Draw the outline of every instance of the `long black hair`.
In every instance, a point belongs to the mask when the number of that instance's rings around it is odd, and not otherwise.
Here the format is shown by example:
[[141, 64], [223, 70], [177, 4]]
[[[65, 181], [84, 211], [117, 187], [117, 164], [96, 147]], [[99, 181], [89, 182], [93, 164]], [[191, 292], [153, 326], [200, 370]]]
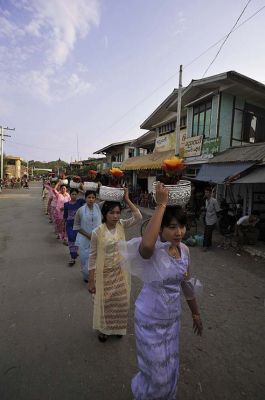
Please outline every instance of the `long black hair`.
[[172, 222], [173, 219], [175, 219], [181, 227], [186, 226], [187, 222], [187, 216], [185, 212], [181, 206], [174, 206], [172, 207], [166, 207], [165, 214], [164, 212], [163, 218], [161, 224], [161, 229], [165, 228], [163, 227], [168, 227]]
[[105, 223], [106, 221], [106, 216], [108, 212], [112, 211], [115, 207], [119, 207], [120, 211], [122, 210], [122, 207], [120, 202], [109, 201], [105, 201], [103, 205], [101, 210], [103, 218], [102, 217], [102, 222]]

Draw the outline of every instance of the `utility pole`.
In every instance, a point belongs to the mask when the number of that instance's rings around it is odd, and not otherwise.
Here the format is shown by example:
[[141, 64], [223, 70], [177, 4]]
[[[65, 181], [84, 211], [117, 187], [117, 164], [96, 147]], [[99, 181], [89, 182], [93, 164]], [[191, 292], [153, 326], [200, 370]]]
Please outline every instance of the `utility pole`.
[[4, 130], [13, 131], [15, 130], [15, 128], [11, 128], [5, 127], [0, 126], [0, 135], [1, 147], [0, 151], [1, 157], [1, 166], [0, 170], [1, 172], [0, 176], [3, 181], [4, 175], [4, 167], [3, 169], [4, 162], [3, 157], [4, 159], [4, 138], [7, 137], [11, 137], [10, 135], [6, 134], [4, 134]]
[[179, 155], [180, 147], [180, 128], [181, 110], [182, 91], [182, 65], [180, 65], [179, 72], [179, 77], [178, 96], [177, 112], [176, 131], [176, 142], [175, 155], [177, 156]]

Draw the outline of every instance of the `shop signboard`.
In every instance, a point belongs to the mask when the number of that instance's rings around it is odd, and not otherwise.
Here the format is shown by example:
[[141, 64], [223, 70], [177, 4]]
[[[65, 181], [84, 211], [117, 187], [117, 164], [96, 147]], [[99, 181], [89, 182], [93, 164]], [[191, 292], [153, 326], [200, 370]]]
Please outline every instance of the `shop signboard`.
[[220, 144], [220, 137], [216, 138], [208, 138], [204, 139], [202, 147], [202, 154], [207, 155], [214, 155], [214, 154], [219, 152]]
[[186, 129], [182, 129], [180, 132], [180, 141], [179, 156], [183, 158], [184, 158], [185, 148], [185, 144], [187, 136], [187, 132]]
[[155, 148], [155, 152], [167, 151], [170, 150], [175, 149], [176, 143], [176, 134], [177, 133], [173, 132], [172, 133], [157, 137], [156, 139]]
[[195, 157], [201, 155], [202, 147], [203, 136], [196, 136], [192, 137], [186, 138], [185, 142], [184, 155], [186, 157]]

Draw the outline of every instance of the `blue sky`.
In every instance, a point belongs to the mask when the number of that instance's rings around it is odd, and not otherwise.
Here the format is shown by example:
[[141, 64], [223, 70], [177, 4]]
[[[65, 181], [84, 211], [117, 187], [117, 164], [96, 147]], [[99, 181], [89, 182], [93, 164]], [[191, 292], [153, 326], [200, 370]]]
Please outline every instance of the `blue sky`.
[[[233, 0], [192, 0], [188, 1], [176, 0], [0, 0], [0, 125], [17, 128], [5, 145], [5, 153], [19, 155], [26, 159], [45, 160], [63, 159], [68, 161], [77, 159], [77, 135], [79, 143], [79, 155], [82, 159], [92, 156], [93, 152], [113, 142], [136, 138], [145, 132], [138, 127], [177, 85], [178, 64], [184, 64], [183, 83], [188, 84], [191, 80], [200, 78], [217, 51], [218, 46], [212, 49], [191, 65], [185, 68], [188, 63], [227, 33], [233, 25], [248, 0]], [[264, 49], [265, 25], [265, 8], [260, 13], [233, 33], [207, 75], [212, 75], [229, 70], [234, 70], [265, 83], [265, 53]], [[247, 18], [264, 5], [264, 0], [251, 0], [240, 22]]]

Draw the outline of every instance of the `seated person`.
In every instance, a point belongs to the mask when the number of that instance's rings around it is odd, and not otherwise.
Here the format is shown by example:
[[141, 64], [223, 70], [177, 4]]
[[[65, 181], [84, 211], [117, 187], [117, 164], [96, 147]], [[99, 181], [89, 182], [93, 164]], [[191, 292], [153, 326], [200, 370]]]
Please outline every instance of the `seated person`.
[[251, 244], [253, 245], [257, 243], [259, 235], [259, 230], [256, 226], [259, 220], [257, 212], [252, 212], [251, 215], [244, 216], [239, 219], [236, 224], [236, 228], [235, 232], [237, 237], [238, 237], [238, 245], [241, 246], [244, 244]]

